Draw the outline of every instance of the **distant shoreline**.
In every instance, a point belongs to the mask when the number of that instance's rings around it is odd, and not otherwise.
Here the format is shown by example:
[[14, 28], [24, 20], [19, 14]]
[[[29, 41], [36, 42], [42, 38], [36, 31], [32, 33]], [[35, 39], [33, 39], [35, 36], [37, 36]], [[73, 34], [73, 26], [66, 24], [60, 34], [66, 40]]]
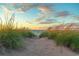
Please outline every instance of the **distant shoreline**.
[[33, 33], [38, 36], [44, 31], [46, 30], [32, 30]]

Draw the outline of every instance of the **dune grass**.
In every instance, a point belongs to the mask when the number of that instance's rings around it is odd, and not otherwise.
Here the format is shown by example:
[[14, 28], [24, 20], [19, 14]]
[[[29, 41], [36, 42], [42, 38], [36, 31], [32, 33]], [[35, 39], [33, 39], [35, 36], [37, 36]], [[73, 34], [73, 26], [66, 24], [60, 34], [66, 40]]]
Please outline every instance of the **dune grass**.
[[44, 37], [48, 37], [48, 33], [50, 32], [45, 31], [43, 32], [39, 35], [40, 38]]
[[[14, 21], [16, 20], [14, 19], [14, 14], [11, 16], [11, 18], [8, 20], [6, 18], [5, 20], [7, 20], [4, 24], [1, 22], [1, 24], [0, 24], [0, 45], [4, 46], [5, 48], [12, 48], [12, 49], [15, 49], [15, 48], [21, 48], [23, 46], [23, 39], [24, 37], [30, 37], [30, 38], [34, 36], [34, 34], [31, 32], [31, 30], [27, 30], [27, 29], [21, 28], [22, 29], [14, 28]], [[2, 21], [2, 20], [1, 21]], [[16, 26], [17, 26], [17, 25]]]
[[3, 32], [5, 31], [1, 32], [0, 33], [0, 45], [1, 43], [4, 47], [9, 48], [18, 48], [22, 46], [22, 40], [19, 35], [19, 33], [18, 35], [16, 31], [9, 31]]

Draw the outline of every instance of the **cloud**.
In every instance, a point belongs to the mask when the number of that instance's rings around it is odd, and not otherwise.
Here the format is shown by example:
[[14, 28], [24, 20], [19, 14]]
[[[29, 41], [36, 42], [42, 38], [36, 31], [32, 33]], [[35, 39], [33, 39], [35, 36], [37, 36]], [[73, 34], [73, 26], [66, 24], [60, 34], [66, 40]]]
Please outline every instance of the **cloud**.
[[58, 13], [57, 12], [56, 17], [66, 17], [70, 15], [71, 14], [67, 11], [62, 11]]
[[53, 13], [54, 10], [50, 7], [52, 6], [38, 6], [38, 10], [40, 10], [40, 12], [44, 15], [48, 17], [49, 16]]
[[51, 17], [52, 12], [53, 14], [53, 9], [50, 8], [52, 7], [43, 5], [39, 5], [38, 4], [37, 9], [40, 11], [38, 15], [39, 17], [34, 20], [35, 22], [39, 22], [47, 18]]
[[22, 11], [26, 11], [32, 8], [33, 8], [33, 4], [26, 3], [28, 4], [23, 3], [22, 5], [21, 3], [21, 7]]
[[[41, 13], [43, 13], [43, 14], [48, 14], [48, 13], [51, 13], [51, 8], [50, 7], [52, 6], [51, 4], [39, 4], [39, 3], [37, 4], [36, 3], [12, 3], [12, 4], [5, 4], [5, 7], [11, 10], [11, 11], [14, 11], [14, 10], [10, 9], [10, 6], [12, 7], [15, 8], [15, 12], [21, 12], [21, 13], [27, 11], [33, 8], [37, 8], [38, 10], [40, 10]], [[11, 5], [9, 6], [9, 5]], [[51, 6], [50, 5], [51, 5]]]
[[25, 12], [21, 10], [23, 9], [19, 8], [17, 9], [13, 12], [18, 13], [23, 13]]
[[9, 20], [12, 14], [12, 11], [4, 6], [0, 7], [2, 8], [4, 12], [4, 16], [5, 20]]
[[13, 13], [25, 13], [19, 8], [15, 10], [10, 9], [9, 7], [4, 6], [0, 7], [2, 8], [5, 14], [10, 14], [11, 15]]
[[5, 11], [7, 12], [11, 12], [10, 9], [6, 8], [8, 7], [2, 6], [1, 8]]
[[46, 21], [54, 22], [58, 21], [55, 19], [46, 19]]
[[10, 11], [17, 13], [23, 13], [28, 10], [34, 7], [35, 5], [32, 3], [14, 3], [8, 4], [8, 3], [4, 5], [1, 7], [5, 7]]
[[[36, 4], [30, 3], [21, 3], [19, 4], [14, 4], [14, 8], [15, 6], [16, 10], [19, 9], [23, 12], [28, 11], [28, 10], [33, 8], [37, 6]], [[19, 8], [16, 7], [17, 5], [18, 7]]]
[[51, 9], [49, 7], [45, 6], [41, 6], [37, 8], [43, 13], [46, 14], [51, 12]]
[[39, 24], [48, 24], [57, 23], [57, 20], [55, 19], [46, 19], [44, 20], [39, 22]]
[[24, 13], [24, 12], [29, 10], [29, 9], [33, 8], [33, 4], [27, 3], [22, 3], [20, 4], [14, 4], [15, 12], [18, 13]]
[[53, 5], [49, 4], [39, 4], [27, 3], [23, 3], [17, 4], [18, 3], [13, 3], [9, 5], [13, 5], [11, 6], [15, 8], [12, 10], [13, 9], [9, 9], [8, 5], [10, 4], [6, 4], [5, 7], [8, 11], [14, 13], [12, 12], [19, 13], [23, 13], [33, 8], [35, 8], [39, 10], [40, 11], [38, 15], [39, 17], [33, 20], [33, 21], [37, 22], [41, 21], [46, 18], [51, 17], [49, 16], [53, 13], [53, 9], [50, 7]]
[[43, 21], [39, 22], [39, 24], [52, 24], [54, 22], [48, 21]]
[[32, 21], [36, 22], [39, 22], [43, 20], [46, 16], [41, 14], [37, 15], [40, 16]]
[[52, 22], [41, 22], [38, 24], [52, 24]]
[[79, 20], [79, 16], [74, 16], [73, 15], [74, 19]]

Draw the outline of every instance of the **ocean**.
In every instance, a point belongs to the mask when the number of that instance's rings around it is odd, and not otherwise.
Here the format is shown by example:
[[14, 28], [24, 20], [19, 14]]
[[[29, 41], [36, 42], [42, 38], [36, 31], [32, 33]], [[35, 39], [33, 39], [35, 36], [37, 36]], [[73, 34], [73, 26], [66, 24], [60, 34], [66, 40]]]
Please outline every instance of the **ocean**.
[[35, 35], [39, 36], [44, 30], [32, 30], [32, 31]]

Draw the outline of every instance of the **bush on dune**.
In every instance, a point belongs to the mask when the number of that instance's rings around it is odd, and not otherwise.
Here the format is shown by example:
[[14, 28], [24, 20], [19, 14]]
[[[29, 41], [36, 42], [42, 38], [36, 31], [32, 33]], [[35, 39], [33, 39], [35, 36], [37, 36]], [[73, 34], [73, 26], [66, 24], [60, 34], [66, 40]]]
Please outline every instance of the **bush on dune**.
[[34, 33], [32, 33], [32, 31], [28, 29], [17, 29], [17, 32], [22, 36], [20, 37], [27, 38], [27, 37], [30, 38], [35, 37]]
[[55, 31], [51, 32], [48, 32], [48, 37], [49, 39], [53, 39], [53, 41], [56, 37], [58, 33], [59, 32], [53, 32]]
[[66, 46], [70, 48], [77, 49], [75, 48], [79, 48], [79, 36], [78, 32], [74, 31], [63, 32], [63, 31], [59, 33], [58, 33], [56, 38], [56, 42], [58, 45], [62, 45]]
[[79, 33], [77, 32], [78, 33], [74, 33], [72, 37], [72, 41], [70, 45], [70, 48], [73, 50], [77, 50], [78, 49], [79, 51]]
[[21, 32], [22, 37], [26, 37], [31, 38], [35, 36], [31, 31], [26, 31], [24, 32], [25, 31]]
[[4, 47], [9, 48], [17, 48], [22, 47], [22, 43], [23, 43], [19, 35], [20, 34], [18, 34], [14, 31], [6, 31], [4, 32], [0, 32], [0, 42]]
[[[62, 45], [69, 46], [69, 45], [71, 42], [71, 34], [70, 34], [67, 32], [62, 32], [58, 33], [56, 38], [56, 42], [58, 45]], [[68, 34], [69, 34], [69, 35], [68, 36]]]
[[8, 30], [0, 31], [0, 42], [4, 47], [9, 48], [19, 48], [23, 46], [23, 39], [21, 38], [27, 38], [27, 37], [31, 38], [35, 36], [31, 31], [25, 31], [23, 30], [19, 32], [16, 30], [10, 29], [6, 29]]
[[48, 37], [48, 33], [49, 32], [45, 31], [39, 35], [40, 38], [44, 37]]

